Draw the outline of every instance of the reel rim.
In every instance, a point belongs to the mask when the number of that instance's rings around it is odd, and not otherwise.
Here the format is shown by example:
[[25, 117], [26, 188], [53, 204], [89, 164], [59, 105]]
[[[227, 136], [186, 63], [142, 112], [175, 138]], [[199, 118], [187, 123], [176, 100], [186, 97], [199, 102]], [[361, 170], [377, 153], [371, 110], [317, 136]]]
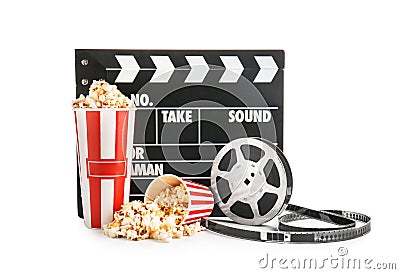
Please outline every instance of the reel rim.
[[[292, 193], [293, 181], [291, 170], [287, 160], [280, 149], [272, 143], [264, 139], [255, 137], [246, 137], [236, 139], [228, 143], [220, 150], [214, 160], [211, 171], [211, 183], [210, 188], [216, 198], [219, 197], [215, 202], [224, 214], [231, 219], [239, 224], [252, 225], [260, 225], [274, 218], [284, 211], [289, 202]], [[250, 159], [244, 159], [243, 151], [240, 151], [242, 159], [241, 161], [245, 160], [245, 169], [241, 168], [236, 172], [242, 172], [240, 179], [233, 184], [234, 188], [230, 188], [230, 192], [228, 200], [232, 199], [231, 204], [223, 203], [223, 199], [220, 195], [217, 178], [221, 171], [219, 166], [223, 158], [234, 148], [236, 154], [239, 147], [239, 151], [243, 145], [253, 145], [265, 153], [256, 163]], [[263, 180], [257, 191], [252, 194], [246, 192], [237, 194], [239, 185], [243, 185], [243, 179], [248, 180], [246, 173], [248, 173], [249, 165], [257, 169], [257, 172], [252, 173], [254, 178], [251, 182], [252, 184], [249, 189], [255, 184], [254, 181], [263, 179]], [[278, 172], [279, 178], [279, 187], [271, 191], [275, 187], [268, 182], [263, 169], [261, 170], [271, 159]], [[264, 193], [275, 193], [277, 197], [272, 207], [264, 214], [260, 214], [258, 203]], [[252, 211], [253, 217], [247, 219], [232, 212], [231, 208], [234, 203], [241, 202], [241, 200], [245, 200]], [[266, 156], [266, 162], [262, 165], [261, 160]], [[229, 172], [238, 164], [235, 163]], [[240, 197], [231, 197], [235, 195]], [[267, 188], [264, 192], [263, 189]]]

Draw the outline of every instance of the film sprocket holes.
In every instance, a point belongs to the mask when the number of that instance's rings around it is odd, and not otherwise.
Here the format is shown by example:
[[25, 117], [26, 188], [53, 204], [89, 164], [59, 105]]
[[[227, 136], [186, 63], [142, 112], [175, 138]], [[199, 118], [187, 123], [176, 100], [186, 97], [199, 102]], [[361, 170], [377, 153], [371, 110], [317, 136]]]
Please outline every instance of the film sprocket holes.
[[[217, 203], [225, 215], [234, 220], [237, 224], [225, 220], [208, 218], [202, 219], [202, 224], [209, 230], [226, 235], [245, 239], [276, 242], [328, 242], [348, 240], [365, 235], [371, 230], [371, 217], [360, 213], [337, 210], [326, 210], [318, 211], [295, 205], [289, 204], [292, 191], [292, 176], [289, 164], [281, 150], [269, 141], [259, 138], [240, 138], [229, 143], [219, 151], [212, 166], [211, 179], [211, 189]], [[278, 217], [278, 231], [263, 230], [251, 225], [260, 225], [274, 218], [285, 209], [291, 213]], [[290, 225], [289, 223], [308, 219], [312, 219], [332, 224], [332, 227], [306, 227]]]
[[[185, 180], [192, 179], [211, 188], [217, 203], [211, 216], [228, 216], [237, 223], [211, 218], [202, 218], [202, 224], [210, 230], [223, 234], [246, 239], [279, 242], [328, 242], [352, 239], [367, 234], [371, 228], [370, 217], [360, 213], [337, 210], [327, 210], [317, 211], [290, 204], [289, 200], [292, 192], [292, 178], [289, 165], [281, 150], [283, 145], [283, 82], [284, 52], [279, 50], [240, 51], [130, 50], [76, 50], [76, 74], [77, 96], [88, 93], [88, 84], [95, 80], [103, 79], [112, 84], [116, 84], [122, 93], [131, 97], [137, 107], [133, 148], [133, 159], [130, 165], [132, 174], [130, 200], [138, 199], [143, 200], [145, 191], [152, 180], [166, 173], [174, 174]], [[306, 219], [315, 219], [336, 225], [330, 228], [296, 226], [291, 223]], [[257, 230], [258, 225], [278, 217], [278, 231]], [[82, 217], [82, 204], [78, 176], [78, 214]], [[293, 213], [277, 217], [285, 209]]]
[[[143, 200], [144, 194], [150, 182], [159, 175], [171, 174], [209, 186], [211, 166], [218, 151], [232, 140], [249, 136], [267, 139], [283, 148], [283, 92], [284, 52], [280, 50], [75, 50], [76, 92], [77, 97], [81, 94], [87, 95], [90, 84], [95, 80], [105, 79], [108, 83], [117, 85], [119, 90], [134, 101], [136, 109], [130, 200], [138, 199]], [[78, 215], [83, 216], [79, 182], [78, 177]], [[212, 216], [223, 216], [217, 205], [213, 212]]]

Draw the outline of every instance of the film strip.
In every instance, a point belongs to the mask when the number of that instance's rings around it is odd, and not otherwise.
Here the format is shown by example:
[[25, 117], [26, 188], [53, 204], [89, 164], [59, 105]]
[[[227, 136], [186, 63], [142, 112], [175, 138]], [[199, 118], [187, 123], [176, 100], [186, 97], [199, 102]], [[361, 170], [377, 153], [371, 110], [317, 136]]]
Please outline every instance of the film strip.
[[[367, 234], [371, 228], [371, 218], [363, 214], [347, 211], [329, 210], [317, 211], [289, 204], [293, 186], [290, 167], [281, 150], [283, 146], [283, 88], [284, 52], [280, 50], [76, 50], [76, 95], [88, 94], [88, 85], [94, 80], [104, 79], [111, 84], [117, 84], [120, 91], [131, 98], [136, 105], [130, 200], [143, 200], [145, 192], [153, 178], [169, 173], [210, 187], [217, 204], [211, 216], [228, 216], [232, 222], [208, 218], [201, 221], [208, 229], [223, 234], [246, 239], [279, 242], [329, 242], [351, 239]], [[296, 226], [295, 222], [312, 219], [333, 224], [333, 228]], [[273, 219], [278, 219], [277, 231], [257, 231], [255, 225], [261, 225]], [[83, 218], [79, 174], [77, 180], [78, 215]], [[291, 213], [281, 216], [285, 209]]]
[[[357, 212], [334, 210], [324, 210], [320, 211], [289, 204], [293, 186], [291, 170], [288, 162], [281, 150], [269, 141], [258, 138], [241, 138], [231, 142], [220, 150], [213, 164], [211, 174], [211, 190], [214, 195], [216, 202], [225, 215], [235, 222], [208, 218], [202, 219], [202, 224], [209, 230], [226, 235], [246, 239], [273, 242], [332, 242], [353, 239], [367, 234], [371, 229], [371, 217]], [[294, 222], [311, 219], [334, 225], [331, 227], [306, 227], [293, 225]], [[260, 225], [271, 220], [278, 217], [278, 231], [260, 231], [255, 225]], [[284, 210], [291, 212], [285, 215], [279, 216]]]
[[[290, 211], [295, 208], [302, 208], [302, 214], [296, 210], [292, 213], [283, 216], [279, 218], [279, 232], [271, 231], [260, 231], [248, 229], [243, 229], [229, 226], [230, 221], [215, 220], [211, 218], [206, 218], [202, 219], [202, 225], [213, 232], [233, 237], [251, 240], [270, 242], [305, 243], [319, 243], [334, 242], [348, 240], [360, 237], [370, 232], [371, 228], [371, 217], [360, 213], [348, 211], [333, 210], [317, 211], [321, 214], [337, 220], [348, 220], [352, 224], [345, 228], [313, 228], [295, 227], [287, 225], [286, 223], [310, 218], [315, 219], [314, 214], [308, 215], [309, 209], [289, 204], [286, 210]], [[317, 220], [324, 221], [323, 217]], [[357, 222], [362, 224], [356, 227]]]

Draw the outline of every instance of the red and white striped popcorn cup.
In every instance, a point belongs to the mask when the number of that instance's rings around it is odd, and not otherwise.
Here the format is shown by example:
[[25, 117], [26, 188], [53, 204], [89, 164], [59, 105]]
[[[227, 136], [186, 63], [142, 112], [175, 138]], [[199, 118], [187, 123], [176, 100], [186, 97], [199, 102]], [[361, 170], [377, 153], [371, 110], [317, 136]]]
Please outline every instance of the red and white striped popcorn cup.
[[106, 224], [112, 222], [114, 212], [120, 209], [122, 204], [129, 201], [134, 128], [135, 112], [134, 108], [96, 109], [78, 109], [74, 109], [77, 139], [77, 149], [84, 222], [86, 227], [91, 228], [101, 228]]
[[158, 177], [151, 182], [148, 187], [145, 194], [145, 201], [153, 201], [157, 196], [160, 192], [169, 187], [174, 187], [183, 184], [186, 190], [188, 197], [188, 207], [186, 211], [186, 214], [181, 224], [187, 224], [192, 223], [198, 221], [202, 218], [208, 217], [211, 213], [214, 205], [214, 201], [213, 194], [207, 186], [187, 180], [181, 178], [171, 174], [166, 174]]

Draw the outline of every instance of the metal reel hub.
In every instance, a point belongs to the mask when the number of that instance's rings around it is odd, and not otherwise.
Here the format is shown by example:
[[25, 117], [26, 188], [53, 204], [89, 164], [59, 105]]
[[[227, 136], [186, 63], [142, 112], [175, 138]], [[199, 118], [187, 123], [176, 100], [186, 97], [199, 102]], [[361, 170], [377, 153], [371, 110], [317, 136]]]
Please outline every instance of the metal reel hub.
[[241, 138], [233, 141], [222, 148], [217, 155], [213, 163], [211, 171], [211, 189], [218, 205], [223, 213], [228, 217], [240, 224], [253, 225], [259, 225], [270, 220], [282, 212], [288, 203], [291, 195], [292, 187], [292, 178], [289, 166], [281, 151], [269, 141], [258, 138]]

